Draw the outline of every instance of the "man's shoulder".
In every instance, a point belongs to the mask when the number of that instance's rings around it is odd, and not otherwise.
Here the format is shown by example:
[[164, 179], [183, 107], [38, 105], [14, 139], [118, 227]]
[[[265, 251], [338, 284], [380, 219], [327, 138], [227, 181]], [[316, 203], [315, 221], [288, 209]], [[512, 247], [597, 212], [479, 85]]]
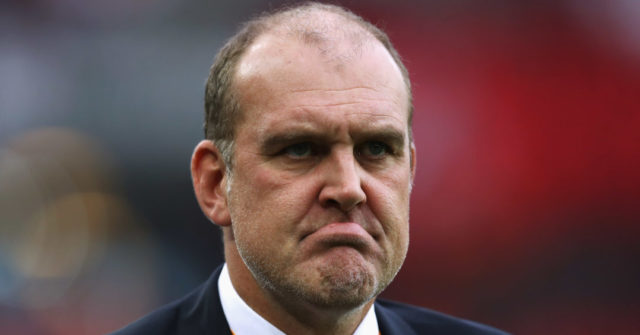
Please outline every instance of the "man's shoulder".
[[443, 334], [454, 335], [458, 334], [473, 335], [504, 335], [508, 333], [489, 326], [456, 317], [425, 308], [382, 299], [377, 299], [375, 305], [375, 309], [380, 329], [383, 334], [422, 334], [426, 333], [433, 334]]

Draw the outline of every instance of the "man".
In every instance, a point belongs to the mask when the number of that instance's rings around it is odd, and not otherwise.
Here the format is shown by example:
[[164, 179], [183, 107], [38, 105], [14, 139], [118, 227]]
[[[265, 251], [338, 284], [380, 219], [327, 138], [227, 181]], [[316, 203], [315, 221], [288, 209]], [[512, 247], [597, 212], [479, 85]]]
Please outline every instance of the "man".
[[376, 300], [379, 293], [391, 282], [403, 263], [408, 247], [409, 198], [416, 165], [415, 150], [410, 129], [412, 110], [410, 85], [407, 72], [385, 34], [359, 17], [339, 7], [310, 3], [263, 16], [252, 21], [223, 47], [213, 64], [206, 89], [206, 139], [197, 145], [192, 157], [191, 168], [195, 194], [205, 215], [222, 229], [226, 264], [215, 271], [207, 283], [186, 297], [157, 311], [122, 330], [117, 334], [438, 334], [503, 334], [495, 329], [416, 307]]

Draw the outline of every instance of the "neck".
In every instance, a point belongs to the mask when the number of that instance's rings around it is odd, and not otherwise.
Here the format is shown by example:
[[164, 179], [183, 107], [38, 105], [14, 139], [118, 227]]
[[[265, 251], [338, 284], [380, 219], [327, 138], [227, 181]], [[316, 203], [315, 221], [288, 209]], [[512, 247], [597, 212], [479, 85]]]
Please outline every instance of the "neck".
[[287, 334], [317, 335], [324, 334], [331, 334], [342, 335], [353, 334], [373, 303], [373, 299], [359, 307], [350, 309], [318, 307], [307, 302], [280, 296], [267, 288], [260, 286], [239, 255], [236, 246], [229, 233], [224, 231], [225, 258], [233, 286], [243, 300], [257, 313], [280, 330]]

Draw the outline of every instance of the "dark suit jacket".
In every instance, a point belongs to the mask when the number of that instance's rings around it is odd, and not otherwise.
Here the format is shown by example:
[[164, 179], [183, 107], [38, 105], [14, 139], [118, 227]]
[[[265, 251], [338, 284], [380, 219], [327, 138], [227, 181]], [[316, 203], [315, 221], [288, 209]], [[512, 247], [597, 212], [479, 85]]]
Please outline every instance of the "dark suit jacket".
[[[128, 326], [111, 334], [114, 335], [145, 335], [149, 334], [162, 335], [231, 334], [228, 324], [224, 315], [219, 297], [218, 287], [217, 283], [222, 267], [219, 267], [205, 283], [186, 296], [157, 310]], [[378, 299], [375, 303], [375, 311], [381, 335], [444, 334], [450, 335], [465, 334], [507, 334], [496, 329], [470, 321], [464, 320], [419, 307]]]

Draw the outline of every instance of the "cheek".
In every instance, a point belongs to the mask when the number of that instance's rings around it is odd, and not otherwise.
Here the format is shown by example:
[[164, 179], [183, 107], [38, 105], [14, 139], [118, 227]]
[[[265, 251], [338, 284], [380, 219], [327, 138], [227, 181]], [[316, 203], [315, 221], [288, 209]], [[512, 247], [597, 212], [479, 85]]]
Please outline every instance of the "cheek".
[[396, 248], [400, 248], [404, 245], [408, 244], [409, 220], [409, 202], [410, 196], [408, 179], [401, 178], [379, 178], [372, 183], [368, 197], [369, 208], [381, 223], [391, 244]]
[[245, 213], [242, 217], [252, 214], [259, 216], [268, 214], [263, 211], [272, 211], [275, 207], [280, 207], [287, 204], [287, 192], [283, 189], [286, 185], [286, 180], [260, 162], [257, 157], [249, 156], [238, 160], [231, 185], [231, 202], [230, 206]]
[[402, 215], [395, 219], [408, 218], [410, 191], [410, 174], [408, 173], [396, 173], [382, 174], [368, 180], [369, 190], [372, 200], [370, 206], [378, 207], [389, 215], [395, 216]]
[[254, 165], [254, 169], [248, 169], [237, 173], [231, 186], [230, 206], [232, 215], [232, 221], [241, 236], [256, 236], [267, 235], [272, 239], [283, 240], [294, 231], [313, 205], [315, 198], [313, 185], [305, 178], [293, 178], [280, 174], [269, 169]]
[[407, 239], [409, 226], [408, 222], [409, 216], [408, 200], [403, 196], [398, 194], [392, 195], [386, 195], [377, 199], [376, 198], [376, 203], [371, 203], [370, 206], [382, 224], [386, 232], [388, 237], [394, 244], [403, 243], [402, 241]]
[[[311, 184], [304, 178], [294, 178], [266, 169], [264, 170], [256, 170], [251, 177], [251, 183], [246, 185], [253, 193], [254, 202], [261, 202], [263, 208], [269, 216], [282, 217], [292, 219], [305, 212], [312, 203], [314, 198]], [[260, 215], [266, 214], [262, 212]]]

